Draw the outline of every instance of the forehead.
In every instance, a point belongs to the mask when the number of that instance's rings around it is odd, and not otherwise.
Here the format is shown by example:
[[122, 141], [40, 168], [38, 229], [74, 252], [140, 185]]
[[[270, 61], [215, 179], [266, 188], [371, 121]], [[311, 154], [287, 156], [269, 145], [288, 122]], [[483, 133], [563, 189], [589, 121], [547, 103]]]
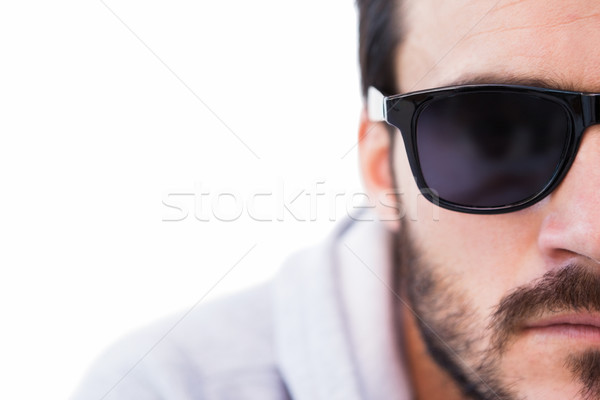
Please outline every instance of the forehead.
[[455, 0], [451, 1], [435, 0], [409, 0], [404, 3], [403, 13], [405, 33], [404, 40], [396, 55], [396, 72], [401, 91], [405, 92], [447, 85], [459, 81], [464, 77], [493, 76], [546, 80], [568, 88], [585, 91], [600, 91], [600, 1], [592, 0]]

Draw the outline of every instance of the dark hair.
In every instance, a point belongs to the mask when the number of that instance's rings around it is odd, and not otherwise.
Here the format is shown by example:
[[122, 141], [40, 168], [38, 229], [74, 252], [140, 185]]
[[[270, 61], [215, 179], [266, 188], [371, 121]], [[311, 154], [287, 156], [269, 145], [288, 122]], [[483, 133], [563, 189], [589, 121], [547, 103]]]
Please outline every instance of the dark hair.
[[400, 45], [402, 37], [402, 28], [400, 8], [402, 0], [356, 0], [359, 16], [359, 58], [361, 73], [362, 91], [365, 98], [369, 86], [373, 86], [385, 94], [395, 94], [398, 89], [395, 77], [395, 64], [394, 59], [397, 47]]

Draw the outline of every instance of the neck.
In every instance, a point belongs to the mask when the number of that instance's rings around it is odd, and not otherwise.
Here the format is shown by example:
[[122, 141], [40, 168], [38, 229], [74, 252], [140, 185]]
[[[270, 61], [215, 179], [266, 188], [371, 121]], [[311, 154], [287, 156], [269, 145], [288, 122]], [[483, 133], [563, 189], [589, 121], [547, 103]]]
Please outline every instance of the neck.
[[459, 388], [450, 376], [433, 360], [428, 351], [419, 331], [415, 317], [407, 306], [402, 306], [404, 347], [414, 395], [416, 399], [431, 400], [459, 400], [464, 398]]

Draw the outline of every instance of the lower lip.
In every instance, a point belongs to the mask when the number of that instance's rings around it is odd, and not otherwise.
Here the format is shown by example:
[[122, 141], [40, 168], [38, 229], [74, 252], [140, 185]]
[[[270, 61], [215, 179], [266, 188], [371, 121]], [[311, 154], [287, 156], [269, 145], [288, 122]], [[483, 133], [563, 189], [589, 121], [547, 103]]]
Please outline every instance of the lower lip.
[[582, 340], [589, 342], [593, 342], [600, 343], [600, 327], [589, 325], [567, 324], [554, 324], [556, 325], [539, 326], [526, 328], [525, 332], [537, 335], [541, 335], [548, 338], [556, 337], [561, 339]]

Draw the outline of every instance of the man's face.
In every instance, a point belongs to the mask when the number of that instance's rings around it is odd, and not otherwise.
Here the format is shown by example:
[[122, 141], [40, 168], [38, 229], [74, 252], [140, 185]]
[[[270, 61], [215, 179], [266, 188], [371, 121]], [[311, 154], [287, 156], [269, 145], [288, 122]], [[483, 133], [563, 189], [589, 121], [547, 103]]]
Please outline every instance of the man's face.
[[[551, 195], [530, 208], [502, 215], [473, 215], [438, 209], [419, 196], [401, 140], [395, 140], [394, 156], [395, 176], [408, 214], [419, 217], [402, 219], [403, 241], [409, 242], [415, 255], [408, 268], [412, 287], [420, 287], [410, 294], [414, 307], [421, 317], [420, 328], [442, 355], [449, 358], [466, 382], [491, 398], [496, 394], [512, 394], [514, 398], [555, 399], [599, 397], [600, 364], [600, 315], [598, 289], [600, 270], [600, 126], [594, 126], [586, 131], [577, 157], [566, 178]], [[501, 83], [502, 76], [546, 81], [576, 90], [600, 92], [600, 2], [585, 0], [562, 1], [558, 0], [491, 1], [472, 0], [448, 1], [420, 0], [408, 1], [404, 10], [405, 40], [397, 54], [397, 78], [402, 92], [445, 86], [461, 81], [491, 76], [499, 78], [488, 83]]]

